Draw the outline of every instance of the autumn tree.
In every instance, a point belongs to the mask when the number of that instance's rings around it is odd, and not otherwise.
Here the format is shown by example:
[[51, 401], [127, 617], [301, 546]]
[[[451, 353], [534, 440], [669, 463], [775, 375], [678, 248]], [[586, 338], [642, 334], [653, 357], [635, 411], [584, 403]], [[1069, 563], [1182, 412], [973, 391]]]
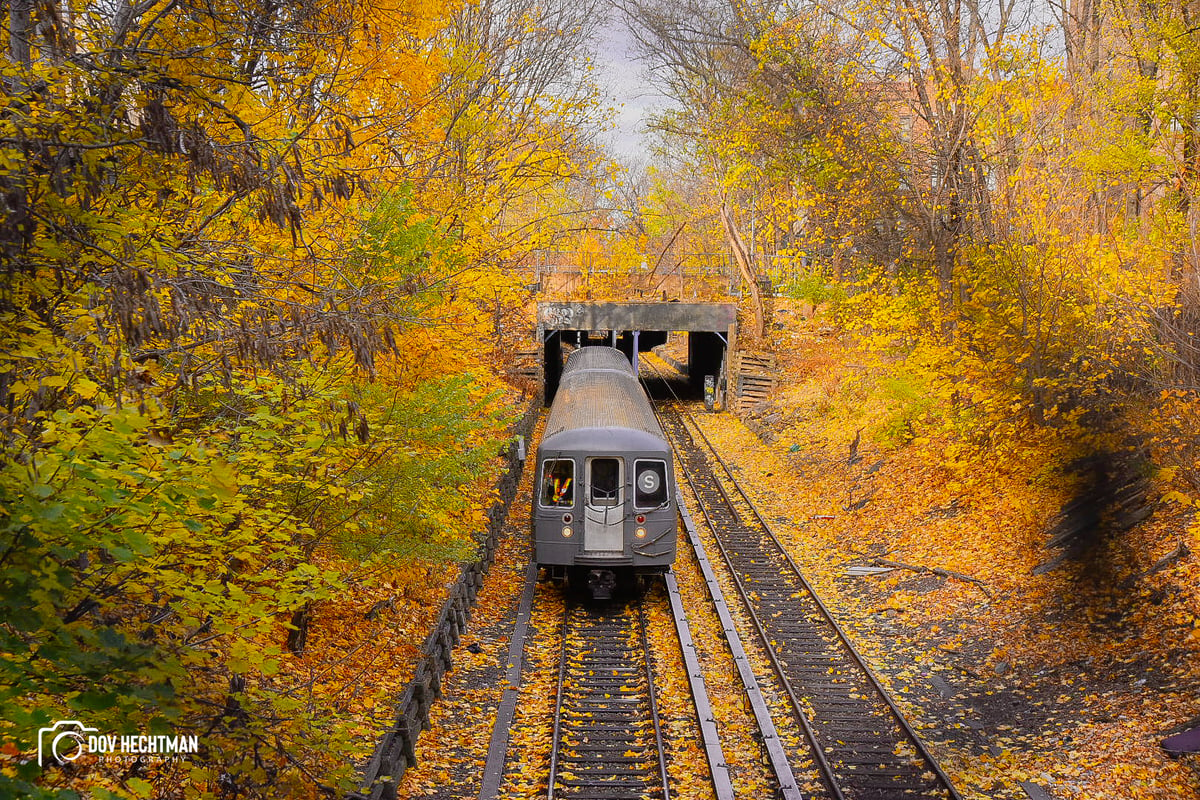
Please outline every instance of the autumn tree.
[[748, 6], [698, 0], [694, 2], [631, 2], [624, 5], [642, 55], [675, 106], [654, 122], [654, 127], [667, 135], [675, 158], [688, 157], [709, 177], [717, 215], [724, 238], [751, 298], [755, 335], [762, 336], [766, 326], [758, 265], [745, 239], [740, 200], [754, 182], [746, 173], [754, 171], [755, 152], [745, 139], [744, 115], [757, 113], [746, 93], [756, 66], [750, 47], [763, 20]]
[[[422, 2], [355, 4], [321, 1], [297, 4], [120, 4], [72, 9], [14, 3], [5, 8], [12, 33], [0, 72], [7, 91], [0, 106], [0, 185], [5, 211], [0, 227], [0, 394], [4, 402], [0, 491], [0, 669], [7, 717], [0, 793], [67, 792], [85, 776], [97, 790], [178, 794], [189, 781], [198, 790], [302, 796], [347, 787], [363, 722], [331, 713], [329, 696], [296, 701], [304, 611], [371, 581], [382, 565], [417, 555], [439, 560], [469, 557], [483, 511], [487, 480], [506, 422], [486, 355], [495, 346], [485, 305], [514, 282], [493, 272], [480, 241], [515, 196], [570, 169], [563, 148], [544, 147], [494, 185], [484, 175], [506, 151], [488, 144], [496, 130], [478, 130], [470, 177], [486, 196], [457, 191], [438, 165], [459, 130], [450, 109], [472, 110], [459, 91], [469, 59], [429, 47], [463, 9]], [[209, 757], [189, 773], [130, 776], [117, 771], [40, 771], [28, 759], [30, 733], [54, 719], [74, 718], [120, 733], [135, 719], [153, 733], [179, 728], [200, 733]], [[522, 139], [534, 149], [542, 126], [567, 142], [581, 111], [556, 118], [553, 98], [527, 73], [496, 92], [496, 98], [526, 92]], [[493, 124], [507, 119], [499, 105], [488, 110]], [[449, 342], [438, 326], [453, 324], [458, 335]]]
[[1196, 38], [1197, 12], [1189, 3], [1168, 1], [1136, 4], [1114, 3], [1098, 18], [1107, 37], [1095, 47], [1111, 60], [1114, 74], [1107, 82], [1094, 75], [1090, 83], [1111, 130], [1105, 143], [1116, 157], [1118, 196], [1141, 224], [1139, 232], [1147, 233], [1146, 227], [1164, 236], [1173, 299], [1170, 308], [1158, 308], [1159, 326], [1170, 347], [1163, 354], [1170, 359], [1173, 378], [1180, 385], [1195, 387], [1200, 377], [1200, 353], [1192, 336], [1200, 319], [1200, 275], [1196, 245], [1197, 212], [1195, 199], [1200, 183], [1200, 48]]
[[710, 176], [723, 175], [725, 191], [712, 194], [755, 221], [767, 208], [788, 221], [775, 258], [793, 262], [812, 298], [845, 297], [843, 319], [941, 390], [956, 426], [1017, 438], [1027, 426], [1057, 426], [1085, 452], [1127, 437], [1128, 409], [1161, 389], [1194, 391], [1194, 191], [1196, 163], [1193, 18], [1185, 3], [1072, 3], [1059, 7], [1055, 32], [1032, 3], [925, 3], [906, 0], [882, 4], [824, 1], [677, 7], [643, 2], [629, 9], [641, 23], [643, 49], [678, 105], [659, 122], [672, 136], [674, 158], [690, 158]]
[[[435, 193], [442, 208], [455, 210], [458, 221], [472, 236], [501, 237], [488, 246], [519, 250], [537, 242], [539, 227], [524, 224], [560, 210], [554, 206], [562, 183], [588, 180], [605, 166], [594, 139], [604, 124], [588, 59], [597, 23], [596, 2], [564, 2], [535, 3], [528, 0], [491, 0], [459, 6], [435, 41], [439, 52], [445, 53], [446, 70], [440, 81], [440, 141], [422, 164], [422, 184]], [[469, 219], [460, 209], [474, 209]]]

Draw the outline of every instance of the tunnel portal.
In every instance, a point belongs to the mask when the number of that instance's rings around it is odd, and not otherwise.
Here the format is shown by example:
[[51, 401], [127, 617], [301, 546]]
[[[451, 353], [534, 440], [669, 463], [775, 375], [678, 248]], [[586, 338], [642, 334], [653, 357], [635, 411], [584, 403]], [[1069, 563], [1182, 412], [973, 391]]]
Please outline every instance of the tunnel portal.
[[686, 332], [688, 336], [687, 373], [691, 382], [699, 388], [710, 375], [715, 385], [722, 384], [726, 352], [734, 348], [736, 332], [736, 306], [732, 304], [662, 302], [628, 303], [606, 302], [540, 302], [538, 306], [538, 336], [542, 346], [542, 366], [546, 404], [551, 402], [558, 385], [563, 362], [563, 345], [609, 344], [622, 350], [637, 370], [638, 355], [666, 342], [669, 332]]

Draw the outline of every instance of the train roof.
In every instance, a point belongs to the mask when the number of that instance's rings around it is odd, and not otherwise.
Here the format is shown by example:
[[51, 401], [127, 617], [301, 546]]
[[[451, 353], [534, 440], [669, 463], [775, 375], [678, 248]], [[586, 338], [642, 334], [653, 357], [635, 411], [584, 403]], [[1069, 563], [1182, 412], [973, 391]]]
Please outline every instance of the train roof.
[[635, 377], [633, 368], [629, 360], [620, 350], [606, 346], [589, 346], [580, 348], [570, 353], [568, 357], [562, 373], [563, 378], [575, 372], [594, 370], [614, 370], [623, 372], [630, 376]]
[[660, 440], [665, 438], [648, 400], [627, 358], [618, 350], [607, 347], [585, 347], [572, 353], [567, 360], [546, 424], [543, 441], [563, 432], [586, 428], [609, 429], [626, 429], [644, 432]]

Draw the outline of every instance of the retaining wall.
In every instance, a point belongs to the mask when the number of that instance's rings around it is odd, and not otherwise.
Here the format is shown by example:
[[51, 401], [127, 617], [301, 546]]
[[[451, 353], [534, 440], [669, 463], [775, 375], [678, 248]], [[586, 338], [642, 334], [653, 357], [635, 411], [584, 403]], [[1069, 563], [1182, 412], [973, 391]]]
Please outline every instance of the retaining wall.
[[[499, 498], [488, 512], [488, 528], [482, 536], [480, 558], [474, 562], [462, 565], [459, 577], [451, 589], [436, 623], [424, 644], [413, 678], [399, 701], [396, 722], [381, 738], [362, 775], [359, 790], [347, 796], [347, 800], [395, 800], [397, 786], [405, 771], [416, 763], [415, 745], [420, 732], [429, 726], [430, 705], [441, 695], [442, 676], [452, 668], [452, 653], [465, 629], [485, 576], [493, 562], [500, 534], [521, 478], [521, 463], [518, 456], [518, 444], [513, 442], [505, 455], [507, 469], [498, 482]], [[527, 451], [531, 432], [541, 407], [541, 397], [535, 397], [513, 432], [522, 437]]]

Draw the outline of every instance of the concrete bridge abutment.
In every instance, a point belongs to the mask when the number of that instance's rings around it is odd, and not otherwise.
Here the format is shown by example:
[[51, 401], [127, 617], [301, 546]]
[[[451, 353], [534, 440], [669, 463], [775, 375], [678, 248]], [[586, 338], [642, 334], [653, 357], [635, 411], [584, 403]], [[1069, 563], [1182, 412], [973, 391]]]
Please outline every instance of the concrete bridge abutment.
[[564, 346], [611, 345], [623, 351], [637, 370], [639, 366], [639, 354], [665, 343], [670, 332], [685, 332], [688, 336], [686, 371], [692, 384], [698, 388], [704, 387], [706, 377], [711, 377], [715, 385], [722, 385], [728, 352], [736, 345], [736, 308], [733, 304], [711, 303], [691, 303], [543, 302], [538, 304], [538, 336], [542, 346], [542, 367], [546, 404], [552, 402], [561, 374]]

